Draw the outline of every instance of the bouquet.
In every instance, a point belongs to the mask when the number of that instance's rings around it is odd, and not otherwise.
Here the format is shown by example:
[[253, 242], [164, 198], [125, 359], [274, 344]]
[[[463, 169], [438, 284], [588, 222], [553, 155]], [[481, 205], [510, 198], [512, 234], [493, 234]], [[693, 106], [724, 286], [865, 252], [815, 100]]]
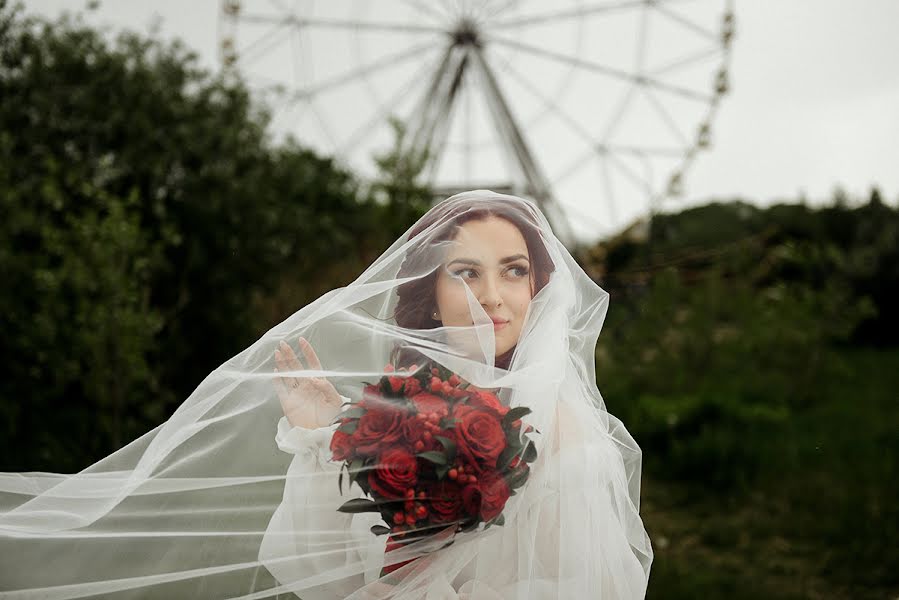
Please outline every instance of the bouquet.
[[[369, 498], [355, 498], [343, 504], [338, 510], [346, 513], [379, 512], [386, 523], [372, 526], [374, 535], [388, 534], [387, 552], [451, 527], [451, 534], [476, 529], [482, 522], [487, 527], [504, 524], [503, 510], [507, 501], [529, 478], [529, 463], [537, 458], [536, 446], [525, 436], [536, 429], [527, 425], [523, 433], [521, 417], [531, 412], [527, 407], [509, 408], [501, 404], [495, 394], [463, 384], [458, 376], [440, 365], [413, 366], [397, 371], [388, 363], [384, 375], [377, 384], [366, 383], [361, 400], [350, 404], [333, 422], [341, 422], [330, 442], [332, 460], [343, 462], [338, 483], [341, 493], [345, 468], [351, 483], [356, 482]], [[412, 560], [384, 567], [382, 577]]]

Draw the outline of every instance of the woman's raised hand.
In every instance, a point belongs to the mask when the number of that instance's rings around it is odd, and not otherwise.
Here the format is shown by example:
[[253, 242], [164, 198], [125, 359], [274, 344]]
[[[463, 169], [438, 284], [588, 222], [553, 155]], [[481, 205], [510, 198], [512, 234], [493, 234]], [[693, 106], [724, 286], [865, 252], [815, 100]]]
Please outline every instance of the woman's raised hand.
[[[284, 413], [290, 425], [313, 429], [328, 425], [341, 410], [342, 400], [335, 387], [324, 377], [302, 377], [280, 376], [275, 378], [275, 385]], [[321, 365], [310, 343], [305, 338], [299, 337], [299, 346], [309, 367], [304, 367], [290, 346], [282, 340], [274, 355], [277, 366], [274, 372], [284, 372], [304, 370], [308, 368], [320, 371]]]

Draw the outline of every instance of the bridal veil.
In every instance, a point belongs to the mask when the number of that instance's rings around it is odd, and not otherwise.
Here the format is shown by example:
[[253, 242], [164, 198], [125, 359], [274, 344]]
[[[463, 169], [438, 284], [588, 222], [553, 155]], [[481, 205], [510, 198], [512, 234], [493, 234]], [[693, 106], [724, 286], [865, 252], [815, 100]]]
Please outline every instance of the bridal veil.
[[[352, 283], [326, 293], [262, 335], [260, 339], [210, 373], [166, 422], [78, 474], [0, 473], [0, 598], [275, 598], [574, 598], [643, 599], [654, 554], [639, 514], [641, 451], [621, 422], [608, 412], [595, 382], [594, 348], [608, 307], [609, 295], [587, 276], [556, 237], [538, 207], [527, 199], [481, 190], [458, 194], [435, 205]], [[364, 386], [386, 374], [387, 365], [438, 364], [479, 388], [495, 390], [503, 405], [532, 409], [521, 421], [533, 427], [537, 456], [526, 484], [504, 505], [504, 524], [458, 532], [443, 539], [427, 538], [385, 555], [386, 537], [369, 529], [382, 521], [377, 513], [348, 514], [336, 511], [346, 500], [361, 495], [357, 485], [338, 484], [338, 464], [329, 462], [328, 445], [334, 426], [305, 430], [285, 422], [276, 389], [281, 376], [328, 379], [349, 402], [360, 399]], [[527, 240], [535, 287], [517, 344], [504, 356], [496, 356], [494, 324], [465, 282], [471, 325], [450, 327], [432, 319], [427, 299], [460, 222], [495, 215], [516, 225]], [[275, 372], [274, 352], [282, 340], [295, 347], [300, 336], [308, 340], [319, 358], [321, 368], [306, 367], [286, 374]], [[404, 564], [381, 578], [386, 556]]]

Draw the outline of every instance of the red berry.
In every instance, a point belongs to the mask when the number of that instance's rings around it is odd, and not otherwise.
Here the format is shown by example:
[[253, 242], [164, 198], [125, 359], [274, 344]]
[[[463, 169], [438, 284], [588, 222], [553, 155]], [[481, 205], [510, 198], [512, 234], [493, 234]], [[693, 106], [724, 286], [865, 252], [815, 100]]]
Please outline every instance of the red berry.
[[403, 512], [396, 512], [394, 515], [393, 520], [395, 524], [403, 524], [405, 521], [405, 516]]
[[454, 373], [449, 377], [448, 382], [453, 386], [458, 386], [461, 381], [457, 374]]
[[474, 484], [472, 483], [477, 483], [477, 477], [474, 475], [468, 475], [468, 482]]
[[448, 471], [447, 476], [448, 474], [449, 478], [455, 480], [458, 476], [459, 474], [457, 470], [458, 469], [452, 468]]
[[425, 431], [423, 435], [424, 440], [430, 442], [433, 438], [433, 434], [429, 431]]
[[411, 500], [408, 500], [404, 503], [404, 507], [406, 511], [412, 510], [414, 506], [414, 502], [410, 499]]
[[415, 491], [414, 489], [410, 487], [411, 488], [407, 488], [405, 492], [405, 496], [408, 498], [413, 498], [415, 495]]
[[418, 498], [421, 499], [422, 499], [426, 498], [426, 494], [424, 491], [420, 491], [418, 494]]
[[414, 446], [417, 452], [418, 451], [419, 452], [423, 450], [425, 446], [424, 442], [421, 440], [417, 440]]
[[427, 515], [427, 510], [424, 506], [420, 505], [416, 508], [416, 516], [420, 518], [422, 518]]
[[405, 516], [405, 522], [410, 525], [414, 525], [416, 520], [416, 518], [413, 514], [409, 513], [408, 512]]

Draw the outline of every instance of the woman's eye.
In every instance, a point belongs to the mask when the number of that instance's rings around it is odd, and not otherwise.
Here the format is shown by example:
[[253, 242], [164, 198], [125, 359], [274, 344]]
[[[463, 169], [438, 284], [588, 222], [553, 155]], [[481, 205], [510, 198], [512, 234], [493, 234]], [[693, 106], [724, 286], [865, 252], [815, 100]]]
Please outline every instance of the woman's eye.
[[453, 274], [457, 277], [461, 277], [463, 273], [465, 273], [470, 272], [476, 274], [476, 270], [468, 268], [467, 269], [463, 269], [453, 272]]
[[518, 271], [519, 273], [518, 277], [523, 277], [529, 274], [529, 271], [527, 267], [522, 266], [512, 267], [513, 272], [514, 271]]

